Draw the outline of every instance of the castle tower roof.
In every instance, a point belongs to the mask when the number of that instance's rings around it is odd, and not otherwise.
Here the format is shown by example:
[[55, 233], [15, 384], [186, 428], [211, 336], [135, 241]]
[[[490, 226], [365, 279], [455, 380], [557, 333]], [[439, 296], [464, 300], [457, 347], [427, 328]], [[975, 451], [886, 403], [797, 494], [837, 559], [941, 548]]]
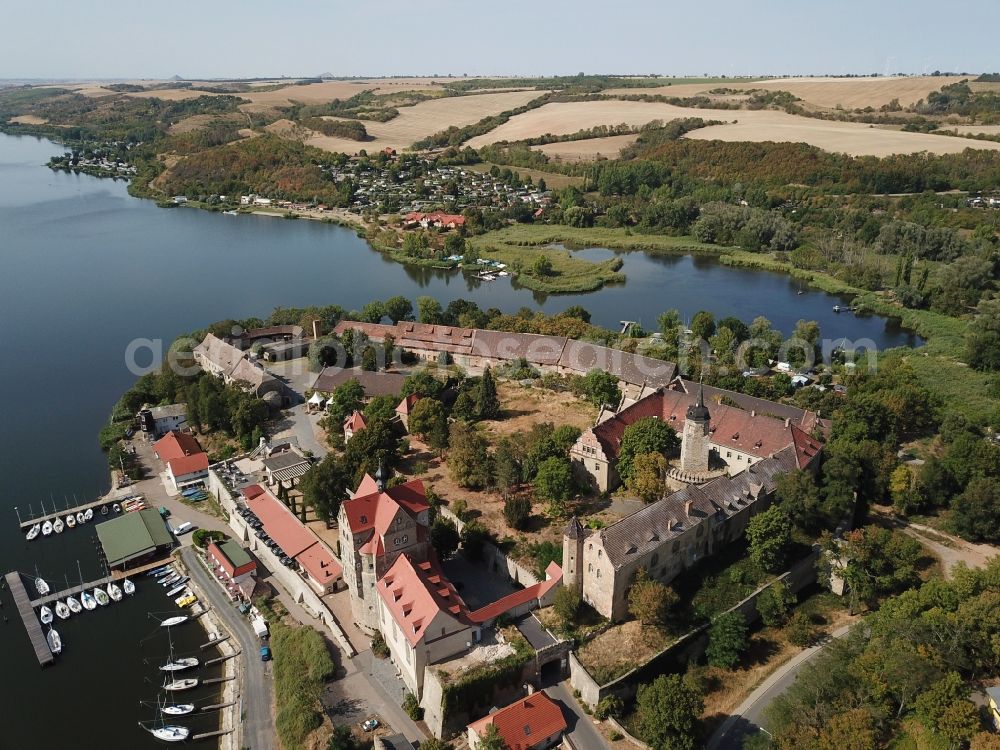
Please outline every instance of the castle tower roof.
[[568, 523], [564, 533], [565, 536], [570, 539], [577, 539], [586, 535], [586, 531], [577, 517], [573, 516]]
[[699, 383], [699, 390], [697, 399], [695, 403], [687, 408], [686, 419], [702, 422], [709, 422], [710, 415], [704, 401], [704, 391], [703, 386]]

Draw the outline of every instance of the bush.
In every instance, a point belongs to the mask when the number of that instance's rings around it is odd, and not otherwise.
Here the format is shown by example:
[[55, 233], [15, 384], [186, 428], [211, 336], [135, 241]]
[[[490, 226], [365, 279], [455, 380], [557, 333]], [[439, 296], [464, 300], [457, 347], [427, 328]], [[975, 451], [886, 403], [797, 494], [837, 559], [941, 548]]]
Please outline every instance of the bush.
[[756, 607], [763, 623], [769, 627], [778, 627], [783, 625], [787, 622], [789, 612], [796, 600], [794, 596], [783, 582], [777, 581], [759, 595], [756, 603]]
[[226, 534], [222, 532], [204, 529], [196, 529], [192, 535], [193, 542], [197, 547], [206, 548], [212, 542], [221, 542], [228, 538]]
[[819, 635], [819, 631], [813, 624], [810, 618], [801, 611], [797, 611], [791, 616], [786, 627], [785, 632], [789, 642], [796, 646], [803, 647], [807, 647], [813, 645]]
[[522, 530], [527, 526], [527, 522], [530, 517], [532, 506], [530, 499], [524, 496], [515, 496], [510, 498], [505, 502], [503, 512], [505, 520], [510, 527], [517, 530]]
[[456, 517], [461, 521], [467, 520], [468, 507], [467, 500], [461, 498], [451, 503], [451, 510]]
[[415, 721], [420, 721], [423, 717], [424, 709], [419, 705], [419, 701], [413, 693], [407, 692], [401, 706], [408, 716]]
[[561, 586], [554, 597], [554, 608], [556, 613], [564, 625], [568, 627], [574, 623], [578, 614], [581, 603], [581, 597], [577, 591], [567, 586]]
[[710, 665], [725, 668], [731, 668], [736, 665], [747, 644], [747, 624], [745, 618], [737, 612], [729, 612], [718, 617], [713, 623], [709, 632], [709, 642], [706, 652], [707, 661]]
[[617, 717], [621, 715], [624, 709], [624, 705], [622, 701], [618, 696], [611, 695], [602, 699], [597, 705], [594, 711], [595, 718], [602, 721], [610, 717]]
[[614, 742], [620, 741], [620, 740], [624, 739], [624, 736], [616, 730], [614, 730], [609, 733], [609, 739]]
[[371, 650], [374, 656], [381, 659], [389, 658], [390, 654], [390, 650], [381, 632], [379, 630], [373, 637], [371, 641]]

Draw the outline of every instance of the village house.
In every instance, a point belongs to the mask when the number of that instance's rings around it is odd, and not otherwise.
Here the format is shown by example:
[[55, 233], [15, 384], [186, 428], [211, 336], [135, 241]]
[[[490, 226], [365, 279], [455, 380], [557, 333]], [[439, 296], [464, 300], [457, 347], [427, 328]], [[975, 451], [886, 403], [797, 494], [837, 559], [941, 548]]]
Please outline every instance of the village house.
[[490, 726], [495, 727], [507, 750], [544, 750], [559, 743], [568, 726], [560, 708], [545, 692], [535, 692], [468, 725], [467, 729], [468, 745], [471, 750], [477, 750], [481, 740]]
[[[439, 228], [452, 229], [464, 227], [466, 221], [464, 216], [455, 214], [449, 214], [438, 211], [429, 213], [417, 212], [411, 212], [404, 217], [403, 222], [405, 227]], [[454, 195], [450, 197], [454, 201]]]
[[409, 432], [409, 417], [412, 410], [421, 397], [417, 394], [409, 394], [402, 399], [395, 409], [395, 414], [406, 431]]
[[222, 379], [225, 383], [238, 387], [262, 399], [270, 393], [276, 394], [277, 405], [286, 406], [291, 403], [292, 395], [285, 385], [252, 359], [250, 355], [236, 346], [209, 333], [193, 350], [194, 359], [203, 370]]
[[152, 445], [154, 453], [165, 465], [165, 475], [170, 489], [176, 494], [186, 487], [203, 482], [208, 474], [208, 458], [194, 437], [186, 433], [172, 431]]
[[351, 439], [356, 433], [361, 431], [367, 426], [362, 412], [355, 410], [344, 420], [343, 429], [344, 439], [345, 443]]
[[380, 371], [376, 372], [368, 371], [358, 368], [326, 367], [318, 374], [311, 387], [312, 391], [329, 397], [337, 388], [351, 380], [357, 380], [363, 389], [366, 402], [375, 396], [399, 394], [406, 376], [398, 373]]
[[207, 560], [213, 573], [225, 588], [230, 597], [234, 600], [241, 597], [248, 598], [246, 591], [252, 592], [255, 585], [256, 563], [245, 549], [235, 541], [230, 539], [222, 542], [210, 542], [207, 551]]
[[183, 430], [187, 425], [187, 413], [186, 404], [172, 404], [157, 406], [146, 406], [138, 412], [137, 417], [141, 430], [151, 435], [157, 439], [170, 432]]

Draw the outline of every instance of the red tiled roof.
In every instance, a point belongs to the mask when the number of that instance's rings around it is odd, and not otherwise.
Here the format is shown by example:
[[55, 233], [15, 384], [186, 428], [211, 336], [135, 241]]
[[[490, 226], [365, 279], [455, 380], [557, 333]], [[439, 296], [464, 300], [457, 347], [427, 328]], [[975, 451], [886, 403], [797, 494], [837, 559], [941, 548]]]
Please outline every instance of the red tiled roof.
[[367, 483], [367, 476], [354, 498], [343, 502], [342, 506], [345, 512], [351, 532], [357, 534], [373, 528], [383, 533], [400, 508], [405, 509], [412, 517], [429, 508], [422, 480], [418, 479], [390, 488], [380, 493], [375, 487], [375, 492], [361, 493]]
[[363, 414], [360, 411], [356, 410], [344, 420], [344, 429], [349, 430], [353, 433], [355, 433], [365, 429], [366, 425]]
[[359, 497], [379, 492], [377, 481], [371, 475], [366, 473], [360, 483], [354, 494], [354, 497]]
[[261, 521], [266, 532], [278, 545], [286, 555], [295, 559], [321, 584], [332, 578], [339, 578], [342, 573], [341, 566], [310, 530], [303, 526], [299, 520], [273, 494], [257, 485], [242, 490], [249, 508]]
[[802, 469], [809, 465], [816, 456], [821, 452], [822, 446], [816, 441], [811, 438], [805, 431], [794, 425], [790, 428], [795, 449], [796, 461], [798, 468]]
[[411, 646], [415, 646], [425, 634], [427, 628], [438, 613], [444, 613], [464, 624], [468, 625], [468, 611], [465, 604], [454, 587], [435, 564], [431, 562], [414, 563], [405, 553], [400, 556], [379, 581], [376, 587], [381, 598]]
[[169, 468], [171, 473], [175, 478], [199, 472], [207, 471], [209, 466], [207, 454], [202, 453], [198, 453], [193, 455], [183, 456], [171, 459], [166, 462]]
[[539, 599], [562, 581], [562, 568], [553, 561], [547, 567], [545, 580], [510, 594], [470, 613], [470, 620], [475, 623], [481, 623], [489, 621], [534, 599]]
[[176, 431], [172, 431], [156, 442], [153, 447], [155, 452], [163, 462], [168, 462], [173, 459], [202, 453], [202, 449], [195, 438], [189, 434]]
[[395, 410], [397, 413], [407, 415], [410, 413], [413, 407], [421, 397], [416, 394], [411, 394], [402, 399], [402, 400], [398, 405]]
[[494, 725], [509, 750], [527, 750], [549, 738], [566, 730], [567, 724], [559, 706], [543, 692], [539, 691], [509, 705], [468, 725], [472, 729], [480, 736], [484, 735], [488, 726]]
[[465, 217], [461, 215], [449, 214], [439, 211], [429, 213], [413, 212], [406, 215], [404, 219], [405, 223], [413, 223], [426, 221], [430, 223], [439, 222], [444, 225], [453, 224], [460, 226], [465, 224]]

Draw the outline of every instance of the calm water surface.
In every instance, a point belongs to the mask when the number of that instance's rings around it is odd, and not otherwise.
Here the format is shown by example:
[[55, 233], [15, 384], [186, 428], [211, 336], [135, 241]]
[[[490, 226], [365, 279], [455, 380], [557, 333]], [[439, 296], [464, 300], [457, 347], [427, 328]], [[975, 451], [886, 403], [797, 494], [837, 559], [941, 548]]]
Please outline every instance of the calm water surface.
[[[587, 295], [539, 296], [505, 281], [482, 283], [451, 273], [406, 268], [383, 258], [348, 230], [315, 222], [217, 214], [187, 209], [166, 210], [127, 195], [124, 183], [53, 172], [40, 166], [63, 149], [47, 141], [0, 135], [0, 390], [4, 428], [0, 433], [0, 571], [39, 572], [54, 583], [75, 578], [78, 559], [88, 579], [98, 573], [93, 526], [28, 544], [18, 532], [14, 509], [69, 502], [107, 490], [106, 464], [95, 438], [113, 403], [135, 378], [125, 367], [124, 350], [134, 338], [169, 340], [218, 319], [264, 316], [275, 307], [337, 303], [349, 309], [397, 294], [434, 296], [444, 303], [462, 296], [512, 312], [525, 305], [551, 313], [579, 303], [592, 312], [594, 322], [614, 327], [620, 319], [637, 320], [652, 328], [660, 311], [676, 306], [688, 319], [701, 309], [749, 320], [762, 314], [787, 333], [799, 319], [819, 320], [825, 337], [869, 338], [881, 347], [915, 343], [915, 338], [882, 319], [833, 314], [832, 305], [843, 300], [812, 290], [798, 296], [799, 284], [781, 275], [721, 267], [710, 259], [623, 254], [627, 283]], [[157, 746], [135, 723], [152, 715], [138, 701], [155, 697], [155, 661], [167, 652], [167, 644], [148, 613], [168, 609], [161, 590], [143, 581], [134, 600], [61, 623], [65, 652], [54, 667], [40, 671], [8, 592], [1, 592], [3, 676], [0, 680], [0, 750], [20, 750], [30, 746], [128, 748]], [[194, 649], [205, 635], [195, 626], [178, 631], [178, 650]], [[593, 259], [607, 258], [611, 251], [598, 249], [582, 252]]]

